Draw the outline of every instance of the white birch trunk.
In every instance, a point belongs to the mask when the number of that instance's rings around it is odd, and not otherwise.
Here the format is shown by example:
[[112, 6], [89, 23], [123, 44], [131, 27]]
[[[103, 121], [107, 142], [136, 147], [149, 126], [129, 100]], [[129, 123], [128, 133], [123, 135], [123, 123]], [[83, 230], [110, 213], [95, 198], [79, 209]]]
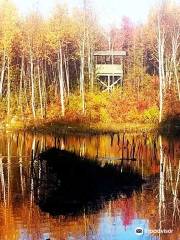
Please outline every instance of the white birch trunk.
[[24, 71], [24, 55], [22, 55], [21, 63], [21, 67], [20, 80], [19, 96], [19, 103], [21, 110], [22, 113], [22, 95], [23, 85]]
[[64, 54], [64, 62], [65, 66], [66, 78], [67, 92], [68, 98], [70, 93], [69, 78], [69, 65], [68, 56], [67, 58]]
[[9, 60], [9, 56], [7, 59], [7, 69], [8, 73], [7, 76], [8, 74], [7, 79], [7, 114], [9, 117], [10, 113], [10, 86], [11, 88], [10, 83], [10, 71]]
[[3, 60], [1, 73], [0, 86], [0, 97], [2, 97], [3, 91], [3, 86], [4, 78], [6, 63], [6, 54], [4, 49], [3, 56]]
[[35, 96], [34, 81], [34, 75], [33, 70], [34, 72], [33, 59], [32, 52], [30, 49], [30, 67], [31, 83], [31, 99], [32, 111], [34, 119], [36, 115], [35, 112]]
[[83, 38], [82, 43], [82, 44], [80, 52], [80, 64], [81, 62], [80, 69], [80, 93], [82, 100], [82, 111], [84, 115], [85, 111], [85, 101], [84, 86], [84, 58], [85, 42]]
[[61, 109], [61, 113], [63, 117], [65, 114], [64, 98], [64, 86], [63, 71], [63, 65], [62, 52], [62, 48], [60, 45], [59, 50], [58, 58], [59, 74], [59, 83], [60, 93]]
[[160, 16], [158, 16], [158, 51], [159, 69], [159, 110], [159, 122], [163, 121], [162, 120], [163, 108], [163, 93], [165, 85], [164, 83], [165, 79], [164, 70], [164, 32], [162, 32], [160, 20]]
[[38, 82], [39, 92], [40, 104], [41, 116], [43, 119], [43, 105], [42, 94], [41, 79], [40, 70], [39, 61], [38, 63], [38, 67], [37, 65], [38, 71]]

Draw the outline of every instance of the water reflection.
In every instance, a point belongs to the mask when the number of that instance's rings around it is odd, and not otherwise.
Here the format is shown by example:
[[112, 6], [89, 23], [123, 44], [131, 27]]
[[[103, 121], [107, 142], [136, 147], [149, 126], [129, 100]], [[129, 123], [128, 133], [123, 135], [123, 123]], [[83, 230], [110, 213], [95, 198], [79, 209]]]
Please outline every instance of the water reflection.
[[65, 215], [82, 215], [83, 212], [90, 213], [100, 210], [107, 201], [111, 199], [115, 199], [123, 197], [130, 197], [134, 191], [140, 191], [144, 181], [139, 173], [134, 171], [128, 166], [123, 166], [122, 164], [123, 160], [119, 161], [119, 164], [106, 164], [102, 166], [101, 161], [81, 157], [74, 153], [56, 148], [50, 148], [39, 155], [32, 159], [32, 171], [34, 191], [35, 200], [42, 210], [49, 212], [54, 215], [58, 215], [62, 214]]
[[[131, 136], [126, 134], [108, 136], [63, 136], [59, 138], [54, 138], [50, 136], [11, 133], [3, 134], [0, 134], [0, 210], [0, 239], [49, 239], [111, 239], [171, 239], [178, 239], [180, 230], [180, 211], [179, 213], [180, 187], [179, 181], [180, 173], [180, 140], [176, 139], [164, 139], [158, 136], [148, 136], [144, 134]], [[33, 154], [54, 146], [58, 146], [63, 149], [74, 151], [80, 155], [96, 158], [104, 163], [108, 161], [115, 162], [119, 161], [141, 172], [144, 177], [148, 179], [148, 183], [144, 185], [142, 193], [135, 193], [129, 198], [112, 199], [105, 203], [104, 207], [96, 213], [88, 214], [84, 213], [83, 215], [78, 217], [68, 216], [60, 216], [55, 218], [46, 213], [43, 213], [34, 202], [34, 183], [31, 174], [31, 158]], [[145, 230], [149, 229], [154, 230], [173, 229], [172, 234], [162, 234], [158, 233], [154, 234], [148, 232], [141, 236], [135, 234], [136, 227], [141, 227]], [[42, 174], [39, 168], [39, 176]]]

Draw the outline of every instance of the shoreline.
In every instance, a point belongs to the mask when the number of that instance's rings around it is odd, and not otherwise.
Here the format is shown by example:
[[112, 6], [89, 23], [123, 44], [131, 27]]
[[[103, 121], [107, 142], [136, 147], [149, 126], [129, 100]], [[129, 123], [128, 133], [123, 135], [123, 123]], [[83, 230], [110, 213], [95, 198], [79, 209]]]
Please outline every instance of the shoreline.
[[74, 134], [79, 135], [84, 135], [88, 134], [93, 135], [110, 134], [125, 133], [123, 132], [130, 133], [156, 133], [157, 131], [157, 125], [153, 124], [131, 123], [111, 123], [105, 124], [100, 122], [91, 124], [87, 123], [78, 122], [76, 123], [72, 122], [64, 121], [60, 119], [52, 120], [45, 120], [39, 119], [35, 121], [26, 122], [26, 124], [23, 123], [23, 121], [19, 121], [11, 123], [5, 124], [4, 125], [4, 126], [0, 128], [0, 131], [24, 131], [38, 133], [51, 134], [55, 136], [67, 134], [68, 135]]
[[51, 135], [55, 136], [66, 135], [100, 135], [107, 134], [128, 133], [132, 133], [136, 134], [136, 133], [159, 134], [165, 136], [175, 136], [180, 137], [180, 127], [179, 122], [163, 122], [162, 125], [155, 123], [149, 124], [151, 123], [107, 123], [107, 124], [99, 122], [95, 124], [95, 123], [90, 124], [81, 122], [70, 122], [60, 119], [48, 119], [46, 120], [42, 119], [32, 120], [32, 119], [24, 124], [25, 120], [23, 121], [14, 121], [7, 124], [1, 123], [0, 131], [5, 132], [24, 131], [32, 133], [38, 133]]

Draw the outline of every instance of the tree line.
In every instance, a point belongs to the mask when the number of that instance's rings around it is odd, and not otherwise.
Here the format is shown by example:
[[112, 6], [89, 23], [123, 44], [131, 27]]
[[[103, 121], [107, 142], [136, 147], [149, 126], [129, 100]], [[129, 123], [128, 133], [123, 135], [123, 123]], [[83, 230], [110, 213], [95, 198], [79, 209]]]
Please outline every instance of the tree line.
[[126, 51], [127, 55], [124, 61], [124, 67], [125, 75], [123, 87], [123, 91], [129, 88], [132, 94], [136, 94], [137, 100], [141, 94], [143, 94], [146, 89], [150, 89], [155, 95], [160, 112], [159, 121], [162, 121], [164, 103], [168, 94], [180, 100], [179, 66], [180, 62], [180, 53], [179, 49], [180, 41], [180, 7], [177, 3], [170, 1], [163, 1], [163, 3], [151, 11], [146, 22], [142, 24], [135, 24], [127, 17], [123, 17], [120, 26], [113, 26], [107, 31], [102, 28], [98, 23], [98, 16], [96, 16], [90, 4], [85, 3], [83, 8], [75, 8], [70, 14], [66, 5], [57, 5], [50, 18], [43, 18], [39, 12], [35, 10], [25, 17], [20, 16], [15, 6], [10, 0], [0, 0], [0, 99], [1, 119], [16, 114], [20, 116], [27, 114], [37, 117], [46, 118], [48, 110], [48, 106], [52, 106], [53, 103], [58, 103], [60, 108], [59, 116], [65, 117], [70, 99], [72, 95], [78, 95], [81, 100], [81, 108], [82, 114], [86, 114], [86, 94], [90, 92], [100, 92], [94, 68], [93, 54], [95, 50], [122, 50]]

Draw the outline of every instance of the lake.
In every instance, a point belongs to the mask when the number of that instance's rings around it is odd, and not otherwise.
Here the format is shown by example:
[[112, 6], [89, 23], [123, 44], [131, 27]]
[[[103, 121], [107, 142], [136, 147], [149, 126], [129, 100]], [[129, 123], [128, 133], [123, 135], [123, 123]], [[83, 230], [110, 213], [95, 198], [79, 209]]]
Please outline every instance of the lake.
[[[62, 136], [55, 138], [49, 135], [33, 134], [23, 132], [19, 133], [5, 132], [1, 132], [0, 137], [0, 239], [5, 240], [44, 240], [48, 239], [69, 240], [134, 240], [138, 239], [147, 240], [156, 240], [160, 239], [165, 240], [180, 240], [180, 139], [170, 138], [154, 135], [148, 135], [144, 133], [138, 134], [127, 134], [123, 133], [110, 135], [106, 134], [102, 135]], [[139, 191], [135, 191], [129, 196], [121, 194], [117, 197], [104, 202], [103, 206], [95, 211], [90, 212], [85, 209], [83, 214], [53, 215], [47, 212], [42, 211], [38, 205], [35, 198], [35, 187], [33, 178], [31, 172], [31, 160], [34, 154], [41, 152], [52, 147], [56, 147], [74, 152], [78, 155], [101, 161], [102, 165], [108, 162], [113, 164], [117, 164], [121, 163], [123, 158], [123, 166], [130, 166], [134, 171], [138, 171], [146, 181], [146, 182]], [[39, 169], [38, 175], [42, 174], [41, 169]]]

